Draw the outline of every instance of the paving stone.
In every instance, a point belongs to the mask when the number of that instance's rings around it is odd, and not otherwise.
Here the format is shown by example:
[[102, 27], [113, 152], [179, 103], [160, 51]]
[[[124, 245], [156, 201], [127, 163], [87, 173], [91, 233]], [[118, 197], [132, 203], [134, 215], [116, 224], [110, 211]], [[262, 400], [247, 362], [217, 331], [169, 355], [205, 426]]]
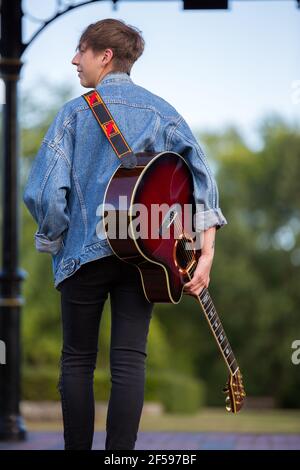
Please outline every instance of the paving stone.
[[[233, 433], [206, 433], [184, 432], [139, 432], [135, 448], [137, 450], [255, 450], [261, 449], [266, 450], [270, 449], [279, 450], [300, 450], [300, 434], [259, 434], [243, 433], [239, 434]], [[63, 437], [62, 433], [56, 432], [36, 432], [28, 432], [27, 440], [20, 442], [8, 442], [0, 441], [0, 450], [63, 450], [64, 446]], [[93, 449], [104, 449], [106, 434], [105, 432], [96, 432], [94, 438]]]

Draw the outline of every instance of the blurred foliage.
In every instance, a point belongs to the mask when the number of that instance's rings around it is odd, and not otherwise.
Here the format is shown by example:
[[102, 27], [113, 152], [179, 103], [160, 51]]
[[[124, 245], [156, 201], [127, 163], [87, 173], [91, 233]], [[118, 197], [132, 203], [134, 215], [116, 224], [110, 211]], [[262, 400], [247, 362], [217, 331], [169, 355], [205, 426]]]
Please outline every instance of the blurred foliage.
[[[229, 128], [221, 133], [200, 134], [199, 139], [207, 154], [209, 163], [214, 170], [220, 192], [220, 206], [229, 223], [217, 232], [215, 256], [209, 288], [214, 303], [241, 368], [247, 394], [255, 396], [273, 396], [278, 406], [299, 407], [300, 366], [292, 365], [291, 358], [293, 340], [299, 339], [300, 319], [298, 310], [300, 303], [299, 277], [300, 273], [300, 130], [296, 125], [288, 124], [277, 116], [269, 116], [260, 125], [261, 150], [250, 149], [237, 129]], [[224, 405], [222, 389], [227, 377], [226, 368], [198, 303], [187, 295], [178, 305], [156, 304], [149, 334], [147, 365], [147, 390], [150, 397], [169, 396], [164, 401], [168, 409], [180, 410], [180, 403], [185, 402], [182, 408], [193, 410], [204, 402], [214, 405]], [[26, 372], [26, 395], [31, 376], [30, 370], [58, 367], [61, 347], [60, 294], [54, 289], [51, 260], [48, 255], [35, 252], [33, 237], [36, 227], [23, 203], [22, 205], [21, 266], [30, 274], [24, 285], [25, 304], [23, 319], [23, 359]], [[42, 138], [58, 109], [68, 98], [67, 90], [53, 90], [53, 106], [46, 110], [30, 92], [22, 104], [22, 147], [21, 178], [22, 190], [33, 158], [39, 147]], [[104, 308], [99, 337], [98, 374], [105, 374], [109, 367], [110, 315], [108, 301]]]
[[[205, 384], [197, 379], [183, 374], [179, 374], [173, 370], [169, 371], [163, 370], [157, 373], [150, 369], [146, 374], [145, 393], [145, 400], [150, 401], [159, 401], [163, 406], [165, 412], [174, 413], [195, 413], [205, 402]], [[49, 366], [39, 367], [32, 366], [23, 368], [22, 381], [22, 396], [24, 400], [35, 401], [60, 401], [60, 395], [58, 387], [59, 375], [59, 370]], [[109, 402], [111, 382], [108, 370], [99, 368], [95, 371], [94, 378], [94, 394], [95, 400]]]

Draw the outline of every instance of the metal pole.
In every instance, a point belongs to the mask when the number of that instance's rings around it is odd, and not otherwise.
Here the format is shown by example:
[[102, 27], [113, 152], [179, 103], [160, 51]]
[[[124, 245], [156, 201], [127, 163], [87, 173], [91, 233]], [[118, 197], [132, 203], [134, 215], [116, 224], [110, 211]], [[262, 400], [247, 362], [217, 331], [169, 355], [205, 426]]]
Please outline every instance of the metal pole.
[[3, 107], [3, 142], [1, 142], [3, 158], [2, 191], [3, 210], [2, 225], [2, 270], [0, 274], [0, 339], [6, 344], [6, 363], [0, 366], [0, 440], [23, 440], [26, 436], [26, 430], [19, 410], [20, 394], [20, 365], [21, 361], [20, 346], [20, 317], [23, 300], [21, 296], [21, 283], [27, 274], [19, 268], [19, 209], [19, 139], [17, 85], [22, 64], [20, 60], [22, 49], [21, 26], [22, 15], [21, 0], [2, 0], [1, 11], [0, 76], [4, 80], [6, 101]]

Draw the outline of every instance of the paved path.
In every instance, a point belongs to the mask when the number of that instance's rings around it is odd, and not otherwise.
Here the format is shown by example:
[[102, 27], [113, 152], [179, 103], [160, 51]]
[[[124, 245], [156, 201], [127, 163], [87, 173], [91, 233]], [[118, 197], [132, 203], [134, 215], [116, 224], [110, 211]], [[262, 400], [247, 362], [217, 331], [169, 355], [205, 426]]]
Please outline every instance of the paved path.
[[[259, 434], [241, 433], [237, 434], [229, 433], [215, 433], [175, 432], [139, 432], [138, 438], [135, 449], [138, 450], [249, 450], [263, 449], [266, 450], [300, 450], [300, 434]], [[28, 437], [26, 441], [16, 443], [0, 442], [0, 450], [63, 450], [63, 438], [61, 433], [55, 432], [28, 432]], [[95, 432], [93, 449], [103, 450], [106, 432]]]

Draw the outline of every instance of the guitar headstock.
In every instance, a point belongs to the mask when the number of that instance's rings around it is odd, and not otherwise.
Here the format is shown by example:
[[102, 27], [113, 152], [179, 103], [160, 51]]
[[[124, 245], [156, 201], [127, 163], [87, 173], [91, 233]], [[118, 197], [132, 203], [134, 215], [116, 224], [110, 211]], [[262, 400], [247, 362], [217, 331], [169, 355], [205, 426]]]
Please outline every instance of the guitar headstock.
[[225, 388], [224, 386], [223, 392], [227, 395], [225, 400], [226, 406], [226, 410], [229, 412], [235, 413], [239, 412], [243, 405], [246, 394], [243, 385], [242, 376], [239, 369], [234, 375], [230, 374], [227, 382]]

